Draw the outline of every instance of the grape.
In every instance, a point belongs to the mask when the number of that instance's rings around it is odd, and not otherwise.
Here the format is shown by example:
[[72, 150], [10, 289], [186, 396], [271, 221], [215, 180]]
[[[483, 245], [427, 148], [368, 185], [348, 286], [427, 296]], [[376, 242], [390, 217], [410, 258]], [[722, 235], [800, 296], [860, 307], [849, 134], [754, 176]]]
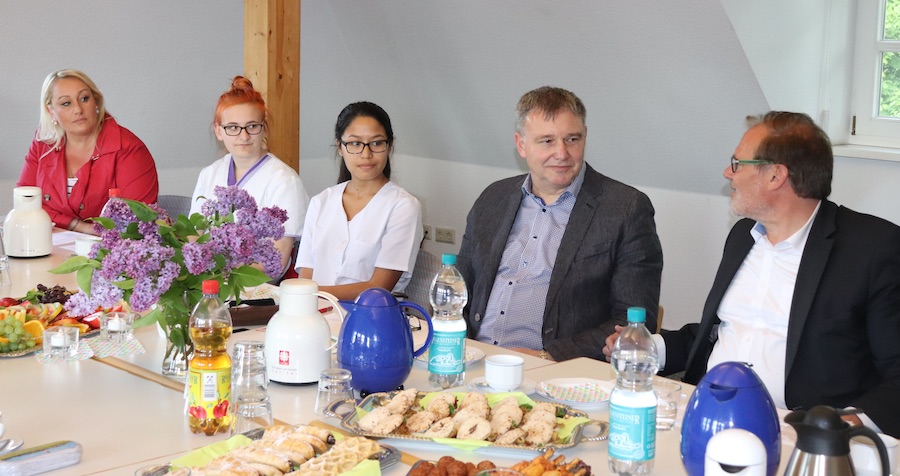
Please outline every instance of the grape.
[[9, 350], [9, 344], [7, 343], [0, 343], [0, 352], [8, 352]]
[[13, 334], [15, 333], [11, 334], [8, 334], [8, 338], [11, 344], [16, 344], [19, 342], [20, 338], [19, 334]]
[[63, 304], [65, 304], [70, 295], [64, 286], [56, 285], [51, 288], [39, 283], [36, 287], [39, 294], [38, 301], [41, 303], [52, 303], [57, 302]]
[[4, 327], [4, 333], [8, 335], [8, 334], [12, 334], [14, 332], [14, 328], [12, 325], [8, 324]]

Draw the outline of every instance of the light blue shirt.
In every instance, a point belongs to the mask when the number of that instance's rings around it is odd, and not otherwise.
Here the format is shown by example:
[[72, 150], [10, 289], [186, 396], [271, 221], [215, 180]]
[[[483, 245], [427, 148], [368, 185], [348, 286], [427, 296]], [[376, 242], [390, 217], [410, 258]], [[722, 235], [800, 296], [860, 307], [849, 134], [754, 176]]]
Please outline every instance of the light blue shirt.
[[504, 347], [519, 347], [537, 350], [543, 349], [542, 334], [543, 318], [549, 284], [558, 249], [584, 179], [585, 166], [554, 203], [548, 205], [539, 197], [532, 193], [531, 174], [527, 175], [521, 189], [523, 194], [515, 220], [508, 237], [506, 245], [487, 305], [483, 322], [476, 339]]

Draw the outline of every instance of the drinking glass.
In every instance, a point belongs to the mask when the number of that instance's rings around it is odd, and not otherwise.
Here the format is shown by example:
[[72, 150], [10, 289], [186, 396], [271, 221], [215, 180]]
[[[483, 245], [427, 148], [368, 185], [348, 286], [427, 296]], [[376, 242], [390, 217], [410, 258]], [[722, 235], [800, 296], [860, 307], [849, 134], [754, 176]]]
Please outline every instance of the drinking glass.
[[271, 404], [267, 395], [264, 400], [258, 401], [236, 401], [234, 421], [231, 433], [232, 435], [244, 433], [259, 428], [267, 428], [273, 424], [273, 417]]
[[6, 287], [11, 285], [11, 279], [9, 275], [9, 271], [8, 258], [5, 252], [4, 241], [4, 231], [2, 226], [0, 226], [0, 287]]
[[348, 400], [354, 398], [353, 390], [351, 385], [352, 375], [349, 370], [338, 368], [331, 368], [323, 371], [320, 376], [318, 384], [318, 391], [315, 406], [315, 414], [325, 416], [325, 409], [333, 402], [340, 400]]
[[676, 419], [681, 393], [681, 385], [675, 381], [659, 378], [653, 378], [653, 388], [657, 396], [658, 402], [657, 411], [656, 428], [663, 431], [672, 429]]
[[258, 341], [238, 341], [234, 346], [232, 360], [232, 392], [234, 396], [235, 402], [256, 402], [268, 400], [267, 388], [268, 384], [264, 342]]

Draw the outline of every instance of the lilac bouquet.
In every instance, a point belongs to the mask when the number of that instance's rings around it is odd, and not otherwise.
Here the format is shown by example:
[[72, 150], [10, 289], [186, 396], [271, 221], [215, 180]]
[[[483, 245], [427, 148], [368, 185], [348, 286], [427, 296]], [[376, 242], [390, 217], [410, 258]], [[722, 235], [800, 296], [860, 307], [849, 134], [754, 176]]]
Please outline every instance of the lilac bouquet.
[[[189, 344], [188, 321], [190, 312], [202, 296], [201, 284], [204, 280], [215, 279], [220, 283], [220, 297], [225, 300], [232, 296], [239, 300], [242, 289], [263, 284], [282, 272], [280, 255], [274, 246], [274, 241], [282, 238], [287, 217], [285, 210], [275, 207], [258, 209], [254, 198], [238, 187], [215, 187], [215, 199], [207, 200], [202, 207], [202, 214], [181, 215], [173, 220], [160, 207], [126, 199], [111, 201], [104, 210], [105, 216], [93, 219], [102, 240], [94, 245], [87, 257], [79, 256], [72, 257], [51, 272], [62, 274], [76, 272], [80, 291], [69, 299], [64, 308], [76, 315], [88, 315], [103, 307], [111, 307], [124, 300], [137, 312], [151, 311], [135, 323], [137, 327], [158, 322], [166, 332], [170, 343], [183, 352]], [[252, 264], [258, 264], [264, 271], [258, 269]]]

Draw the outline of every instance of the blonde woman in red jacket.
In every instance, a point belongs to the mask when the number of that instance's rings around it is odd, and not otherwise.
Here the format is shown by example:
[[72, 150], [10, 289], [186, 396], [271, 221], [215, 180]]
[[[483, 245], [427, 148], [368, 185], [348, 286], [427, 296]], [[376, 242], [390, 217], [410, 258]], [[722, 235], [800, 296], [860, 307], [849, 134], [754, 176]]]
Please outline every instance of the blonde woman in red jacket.
[[158, 181], [155, 163], [148, 149], [139, 138], [116, 122], [106, 111], [103, 96], [93, 81], [80, 70], [62, 70], [49, 74], [42, 86], [40, 124], [16, 186], [37, 186], [42, 189], [43, 207], [57, 227], [84, 233], [93, 233], [93, 225], [84, 219], [98, 216], [107, 200], [110, 188], [119, 188], [123, 197], [156, 204], [158, 192]]

